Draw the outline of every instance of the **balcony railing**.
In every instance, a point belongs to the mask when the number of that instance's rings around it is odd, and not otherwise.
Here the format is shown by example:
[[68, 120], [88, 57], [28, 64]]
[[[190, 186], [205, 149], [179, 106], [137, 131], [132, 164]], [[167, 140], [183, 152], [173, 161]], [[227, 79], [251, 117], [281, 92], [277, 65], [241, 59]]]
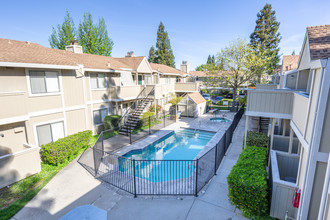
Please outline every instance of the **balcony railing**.
[[199, 83], [195, 82], [190, 82], [186, 83], [175, 83], [175, 91], [178, 92], [198, 92], [199, 90]]
[[278, 85], [276, 84], [257, 84], [256, 86], [256, 90], [257, 89], [272, 90], [277, 89]]
[[293, 114], [292, 119], [295, 124], [302, 133], [304, 130], [307, 118], [308, 103], [309, 97], [306, 95], [302, 93], [294, 93], [294, 99]]
[[20, 117], [27, 116], [26, 97], [26, 92], [14, 91], [12, 92], [0, 92], [0, 100], [1, 104], [0, 113], [0, 122], [2, 118], [3, 119], [15, 118]]
[[297, 209], [293, 207], [292, 201], [294, 192], [294, 190], [297, 186], [296, 181], [298, 170], [299, 160], [299, 156], [295, 154], [290, 154], [271, 150], [270, 154], [271, 160], [270, 176], [272, 196], [271, 201], [270, 216], [279, 219], [284, 219], [286, 214], [291, 217], [296, 217]]
[[246, 115], [262, 117], [273, 117], [275, 116], [286, 119], [291, 119], [292, 115], [293, 101], [293, 91], [287, 90], [249, 90], [248, 93], [247, 106], [247, 110]]

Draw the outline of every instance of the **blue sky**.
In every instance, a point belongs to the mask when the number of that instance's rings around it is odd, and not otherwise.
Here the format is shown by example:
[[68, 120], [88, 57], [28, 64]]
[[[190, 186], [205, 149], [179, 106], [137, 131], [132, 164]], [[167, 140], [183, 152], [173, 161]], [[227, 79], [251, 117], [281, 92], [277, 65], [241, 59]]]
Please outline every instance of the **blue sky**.
[[91, 12], [95, 21], [100, 17], [104, 18], [108, 27], [109, 36], [114, 40], [113, 57], [122, 57], [129, 51], [134, 51], [135, 55], [147, 56], [151, 45], [155, 45], [156, 39], [156, 33], [160, 20], [164, 23], [165, 27], [168, 32], [175, 58], [177, 69], [183, 60], [187, 60], [192, 71], [196, 66], [206, 62], [208, 54], [216, 54], [231, 41], [239, 37], [248, 39], [255, 26], [256, 14], [267, 3], [271, 3], [276, 12], [277, 18], [281, 24], [279, 30], [282, 36], [281, 46], [281, 54], [290, 54], [294, 50], [299, 53], [305, 32], [307, 26], [330, 24], [330, 0], [278, 0], [274, 1], [254, 0], [243, 0], [187, 1], [172, 1], [138, 0], [122, 1], [61, 0], [45, 1], [17, 1], [1, 1], [0, 26], [0, 37], [37, 43], [50, 48], [48, 40], [52, 27], [62, 22], [67, 9], [77, 25], [83, 16], [84, 12]]

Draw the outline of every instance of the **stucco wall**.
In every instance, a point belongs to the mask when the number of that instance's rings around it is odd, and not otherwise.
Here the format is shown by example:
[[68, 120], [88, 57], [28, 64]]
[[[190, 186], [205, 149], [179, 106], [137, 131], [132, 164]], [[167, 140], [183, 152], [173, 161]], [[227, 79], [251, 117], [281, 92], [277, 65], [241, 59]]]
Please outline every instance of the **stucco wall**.
[[10, 153], [14, 153], [23, 149], [23, 143], [27, 143], [24, 122], [19, 122], [17, 123], [13, 123], [4, 125], [0, 125], [0, 133], [4, 135], [4, 137], [0, 137], [0, 156]]

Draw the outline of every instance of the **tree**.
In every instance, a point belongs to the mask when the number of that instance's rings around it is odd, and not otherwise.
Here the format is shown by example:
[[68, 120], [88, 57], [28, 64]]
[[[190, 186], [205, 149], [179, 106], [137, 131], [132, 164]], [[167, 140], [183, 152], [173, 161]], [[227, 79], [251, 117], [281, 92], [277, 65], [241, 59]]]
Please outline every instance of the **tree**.
[[157, 33], [157, 38], [155, 56], [155, 63], [164, 64], [173, 67], [175, 67], [175, 64], [173, 52], [171, 48], [170, 41], [168, 35], [168, 34], [165, 30], [165, 28], [162, 22], [160, 22]]
[[94, 24], [92, 19], [92, 15], [90, 13], [86, 13], [85, 12], [83, 21], [79, 24], [78, 33], [78, 41], [81, 46], [82, 46], [85, 53], [101, 55], [107, 56], [111, 56], [111, 54], [113, 46], [113, 41], [109, 38], [106, 25], [104, 19], [100, 18], [98, 24]]
[[255, 76], [253, 72], [249, 70], [248, 66], [250, 66], [248, 57], [251, 51], [246, 41], [241, 39], [237, 39], [237, 40], [230, 43], [230, 45], [221, 50], [217, 57], [217, 62], [223, 62], [224, 67], [224, 71], [221, 71], [220, 75], [222, 79], [221, 81], [222, 85], [232, 88], [233, 92], [233, 107], [236, 103], [236, 99], [237, 93], [238, 88], [250, 80]]
[[177, 107], [179, 103], [180, 103], [183, 98], [182, 96], [178, 96], [173, 93], [170, 93], [171, 98], [168, 102], [172, 104], [172, 107], [173, 105], [176, 109], [176, 111], [178, 110]]
[[197, 66], [195, 70], [198, 71], [204, 71], [206, 69], [206, 65], [205, 64], [201, 64], [203, 65]]
[[70, 44], [73, 40], [76, 40], [76, 31], [75, 26], [73, 20], [70, 16], [69, 12], [67, 11], [66, 10], [66, 15], [62, 24], [57, 25], [57, 28], [53, 27], [52, 28], [52, 33], [49, 38], [49, 42], [51, 47], [53, 48], [60, 49], [64, 50], [66, 46]]
[[295, 51], [294, 49], [291, 55], [295, 55]]
[[207, 64], [211, 64], [212, 63], [212, 59], [211, 55], [209, 55], [207, 60]]
[[[280, 34], [278, 31], [280, 23], [276, 19], [275, 10], [272, 10], [271, 4], [266, 4], [257, 15], [256, 25], [254, 31], [250, 36], [250, 43], [253, 49], [257, 49], [258, 44], [260, 48], [256, 51], [260, 52], [259, 56], [263, 55], [270, 58], [266, 64], [266, 71], [268, 74], [272, 74], [276, 68], [280, 60], [279, 53], [279, 49], [280, 51], [279, 45], [281, 38]], [[267, 53], [264, 52], [267, 51]]]
[[152, 46], [149, 51], [148, 61], [151, 63], [155, 63], [156, 61], [155, 48]]

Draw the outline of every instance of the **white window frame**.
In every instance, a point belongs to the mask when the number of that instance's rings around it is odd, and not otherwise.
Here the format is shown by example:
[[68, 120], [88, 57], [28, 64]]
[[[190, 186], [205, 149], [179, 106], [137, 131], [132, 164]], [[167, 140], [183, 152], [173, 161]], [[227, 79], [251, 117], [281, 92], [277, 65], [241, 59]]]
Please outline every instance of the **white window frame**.
[[103, 107], [101, 108], [93, 109], [92, 114], [93, 124], [94, 126], [98, 126], [103, 125], [103, 120], [102, 123], [100, 123], [96, 124], [94, 120], [94, 112], [97, 111], [106, 110], [107, 111], [106, 116], [110, 115], [109, 114], [109, 107]]
[[[25, 71], [27, 83], [29, 97], [47, 96], [49, 96], [62, 95], [63, 91], [62, 76], [61, 71], [57, 69], [25, 69]], [[31, 82], [30, 75], [30, 71], [35, 71], [52, 72], [57, 72], [58, 76], [59, 92], [55, 92], [37, 93], [32, 93]]]
[[[92, 91], [107, 90], [109, 87], [109, 80], [108, 76], [106, 72], [102, 73], [103, 72], [99, 73], [94, 73], [93, 72], [89, 74], [89, 77], [90, 87]], [[105, 76], [105, 78], [106, 86], [101, 88], [100, 89], [99, 85], [98, 86], [97, 88], [92, 88], [92, 83], [91, 85], [92, 79], [92, 75], [96, 75], [97, 81], [97, 85], [98, 83], [99, 84], [98, 78], [98, 75], [100, 74], [104, 74]]]
[[67, 135], [67, 126], [66, 122], [64, 118], [61, 118], [59, 119], [48, 121], [43, 122], [39, 123], [33, 124], [33, 127], [35, 139], [36, 146], [39, 146], [39, 140], [38, 138], [37, 127], [40, 126], [48, 124], [52, 124], [61, 122], [63, 123], [64, 137], [68, 136]]

